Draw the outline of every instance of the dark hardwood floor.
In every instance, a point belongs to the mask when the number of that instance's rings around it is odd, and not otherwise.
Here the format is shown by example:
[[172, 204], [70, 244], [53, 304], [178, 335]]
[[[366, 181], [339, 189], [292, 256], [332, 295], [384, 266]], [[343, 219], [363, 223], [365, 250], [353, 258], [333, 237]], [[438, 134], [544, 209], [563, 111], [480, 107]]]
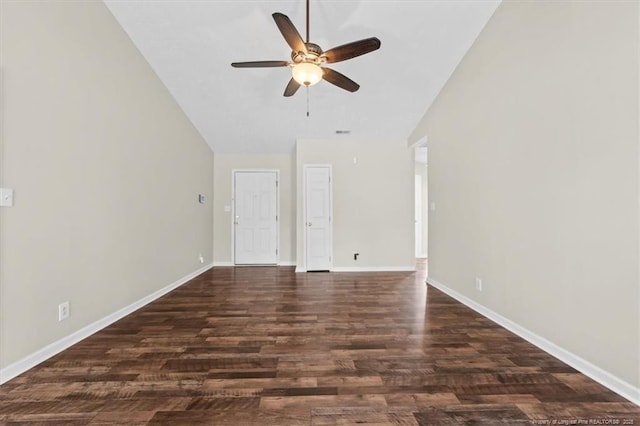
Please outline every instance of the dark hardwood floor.
[[323, 273], [295, 274], [292, 268], [216, 268], [205, 273], [176, 290], [0, 387], [0, 424], [59, 424], [310, 425], [356, 424], [441, 425], [464, 423], [487, 424], [640, 424], [640, 408], [426, 284], [423, 263], [417, 273]]

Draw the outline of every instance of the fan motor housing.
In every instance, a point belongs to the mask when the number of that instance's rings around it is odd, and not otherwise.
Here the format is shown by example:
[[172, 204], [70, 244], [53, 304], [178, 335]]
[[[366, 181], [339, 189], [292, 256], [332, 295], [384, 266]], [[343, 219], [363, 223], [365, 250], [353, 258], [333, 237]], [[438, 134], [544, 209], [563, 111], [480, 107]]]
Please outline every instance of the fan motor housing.
[[293, 51], [291, 56], [293, 61], [296, 63], [307, 62], [320, 63], [324, 63], [324, 58], [322, 57], [323, 51], [318, 45], [313, 43], [308, 42], [304, 44], [308, 52], [301, 52]]

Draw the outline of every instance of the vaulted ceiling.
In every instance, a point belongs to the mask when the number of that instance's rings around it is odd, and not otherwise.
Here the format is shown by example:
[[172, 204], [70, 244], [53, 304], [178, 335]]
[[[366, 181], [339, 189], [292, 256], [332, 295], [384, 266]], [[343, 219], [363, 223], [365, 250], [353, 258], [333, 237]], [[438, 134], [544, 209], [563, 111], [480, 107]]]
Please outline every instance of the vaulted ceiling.
[[[236, 69], [230, 66], [231, 62], [258, 60], [289, 60], [291, 52], [271, 17], [273, 12], [282, 12], [290, 18], [304, 37], [305, 29], [305, 0], [258, 1], [252, 0], [175, 0], [171, 1], [135, 0], [105, 0], [106, 4], [198, 130], [215, 152], [243, 152], [266, 153], [291, 152], [297, 138], [324, 138], [347, 137], [370, 140], [407, 138], [499, 4], [501, 0], [310, 0], [310, 40], [326, 49], [375, 35], [383, 42], [380, 50], [331, 66], [360, 84], [361, 89], [353, 94], [323, 81], [308, 89], [302, 88], [291, 98], [281, 96], [291, 76], [289, 68]], [[350, 131], [348, 136], [335, 134], [343, 130]]]

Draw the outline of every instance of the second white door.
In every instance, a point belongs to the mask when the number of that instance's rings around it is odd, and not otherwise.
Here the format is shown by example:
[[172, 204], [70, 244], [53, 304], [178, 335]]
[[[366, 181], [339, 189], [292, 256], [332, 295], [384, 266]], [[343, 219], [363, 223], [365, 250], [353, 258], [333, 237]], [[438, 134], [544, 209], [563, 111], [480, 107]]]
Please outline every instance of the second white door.
[[277, 264], [278, 258], [278, 240], [277, 171], [234, 171], [234, 238], [235, 264], [241, 265], [254, 264]]
[[307, 271], [327, 271], [331, 269], [332, 263], [332, 228], [331, 217], [332, 207], [331, 184], [331, 168], [327, 166], [318, 166], [304, 165], [305, 228], [305, 254]]

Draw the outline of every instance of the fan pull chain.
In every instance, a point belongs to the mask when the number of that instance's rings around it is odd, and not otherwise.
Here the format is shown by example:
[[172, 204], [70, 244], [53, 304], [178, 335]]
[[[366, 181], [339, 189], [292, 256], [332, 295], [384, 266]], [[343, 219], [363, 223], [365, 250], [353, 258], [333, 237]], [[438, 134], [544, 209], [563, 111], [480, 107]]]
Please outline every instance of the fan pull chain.
[[306, 86], [306, 90], [307, 104], [307, 109], [306, 116], [308, 117], [310, 116], [309, 107], [309, 86]]

